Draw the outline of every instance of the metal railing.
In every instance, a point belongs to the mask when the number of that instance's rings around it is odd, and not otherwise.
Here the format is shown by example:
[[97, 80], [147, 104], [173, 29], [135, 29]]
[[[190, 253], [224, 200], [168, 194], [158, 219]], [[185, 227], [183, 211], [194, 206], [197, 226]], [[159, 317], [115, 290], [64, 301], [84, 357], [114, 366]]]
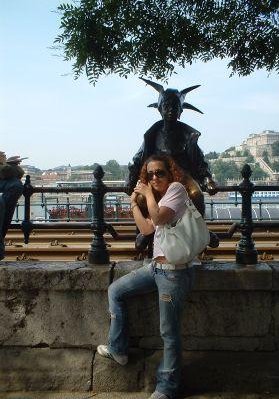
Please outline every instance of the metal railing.
[[[51, 222], [39, 224], [40, 229], [48, 229], [52, 228], [60, 229], [69, 228], [81, 229], [90, 228], [93, 233], [93, 237], [90, 248], [88, 252], [88, 260], [90, 264], [106, 264], [110, 263], [109, 254], [104, 238], [104, 233], [107, 232], [111, 234], [115, 240], [125, 239], [125, 235], [121, 235], [117, 233], [112, 225], [104, 220], [104, 197], [106, 193], [127, 193], [126, 187], [109, 187], [105, 186], [102, 180], [104, 176], [103, 168], [98, 165], [93, 174], [94, 178], [91, 187], [69, 187], [65, 188], [43, 187], [32, 187], [29, 174], [26, 178], [24, 186], [24, 219], [22, 222], [21, 227], [24, 234], [24, 240], [26, 244], [29, 242], [29, 236], [34, 227], [38, 227], [38, 223], [34, 224], [30, 219], [30, 202], [31, 196], [35, 193], [90, 193], [92, 196], [92, 220], [89, 222]], [[232, 236], [237, 227], [241, 233], [241, 237], [236, 249], [236, 262], [240, 264], [253, 264], [257, 263], [257, 252], [252, 237], [253, 227], [262, 224], [261, 222], [253, 222], [252, 215], [252, 196], [255, 191], [279, 191], [279, 186], [258, 185], [254, 185], [250, 179], [252, 172], [250, 167], [247, 163], [243, 168], [241, 172], [243, 180], [239, 185], [223, 186], [219, 186], [208, 192], [213, 195], [219, 192], [236, 192], [240, 193], [242, 198], [241, 205], [241, 218], [240, 222], [235, 224], [228, 234], [228, 236]], [[279, 224], [270, 222], [263, 224], [275, 226]]]

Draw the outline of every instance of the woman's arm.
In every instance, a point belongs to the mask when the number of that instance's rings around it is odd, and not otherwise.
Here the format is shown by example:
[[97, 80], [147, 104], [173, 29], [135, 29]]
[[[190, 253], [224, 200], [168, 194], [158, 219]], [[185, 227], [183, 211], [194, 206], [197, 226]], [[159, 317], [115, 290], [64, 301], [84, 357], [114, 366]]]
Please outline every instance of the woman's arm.
[[154, 225], [163, 225], [169, 223], [173, 218], [175, 214], [175, 212], [171, 209], [167, 207], [163, 206], [159, 207], [154, 197], [154, 196], [151, 185], [146, 185], [142, 183], [140, 183], [135, 189], [135, 193], [139, 193], [145, 196], [146, 198], [149, 214]]
[[143, 235], [148, 235], [154, 232], [155, 228], [152, 222], [149, 218], [145, 218], [142, 214], [142, 213], [136, 201], [137, 194], [134, 191], [131, 196], [131, 207], [136, 224], [138, 228]]

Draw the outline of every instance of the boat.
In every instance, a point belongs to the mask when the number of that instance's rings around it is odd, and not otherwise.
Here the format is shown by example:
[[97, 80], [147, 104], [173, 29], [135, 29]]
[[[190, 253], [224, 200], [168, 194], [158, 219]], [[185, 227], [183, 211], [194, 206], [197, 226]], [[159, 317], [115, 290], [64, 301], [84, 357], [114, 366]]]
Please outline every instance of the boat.
[[[279, 191], [255, 191], [252, 195], [252, 200], [258, 201], [259, 200], [266, 200], [268, 199], [272, 201], [275, 200], [279, 200]], [[241, 194], [238, 192], [228, 192], [228, 198], [234, 200], [241, 200], [242, 198]]]

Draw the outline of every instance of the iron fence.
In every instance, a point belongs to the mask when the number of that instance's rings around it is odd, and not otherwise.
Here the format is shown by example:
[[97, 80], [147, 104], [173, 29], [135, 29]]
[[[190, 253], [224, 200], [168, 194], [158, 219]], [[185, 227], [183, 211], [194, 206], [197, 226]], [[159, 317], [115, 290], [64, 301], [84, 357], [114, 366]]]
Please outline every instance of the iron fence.
[[[104, 173], [102, 167], [98, 166], [93, 173], [94, 177], [91, 187], [69, 187], [65, 188], [57, 187], [34, 187], [31, 185], [30, 176], [26, 175], [26, 180], [24, 186], [24, 218], [21, 224], [25, 243], [29, 243], [29, 237], [32, 230], [39, 225], [40, 229], [48, 229], [52, 228], [61, 229], [68, 228], [81, 229], [88, 228], [92, 230], [93, 236], [90, 248], [88, 252], [88, 260], [90, 264], [106, 264], [110, 263], [109, 254], [104, 238], [104, 233], [108, 232], [116, 239], [124, 238], [117, 233], [112, 225], [104, 217], [104, 196], [108, 193], [127, 193], [126, 187], [107, 187], [103, 182]], [[267, 203], [264, 201], [258, 202], [259, 208], [259, 213], [258, 222], [253, 222], [252, 196], [255, 191], [267, 191], [279, 192], [279, 186], [258, 185], [254, 185], [250, 179], [252, 172], [250, 167], [247, 163], [242, 169], [241, 174], [243, 179], [239, 185], [223, 186], [219, 186], [209, 192], [210, 196], [217, 193], [232, 192], [238, 193], [242, 196], [240, 201], [237, 200], [237, 194], [234, 204], [241, 206], [240, 222], [235, 224], [235, 228], [230, 231], [231, 236], [237, 227], [241, 233], [241, 237], [236, 249], [236, 262], [240, 264], [253, 264], [257, 263], [257, 252], [252, 237], [253, 227], [260, 224], [263, 226], [268, 224], [261, 222], [263, 219], [263, 205]], [[70, 205], [68, 200], [66, 203], [66, 222], [60, 222], [48, 221], [48, 223], [35, 223], [30, 219], [31, 198], [34, 193], [57, 193], [90, 193], [92, 197], [91, 209], [92, 211], [91, 220], [80, 222], [70, 222]], [[212, 211], [214, 202], [210, 200], [211, 212], [211, 216], [210, 220], [214, 220]], [[279, 225], [279, 223], [275, 223], [269, 222], [269, 225]], [[15, 214], [17, 219], [18, 213]]]

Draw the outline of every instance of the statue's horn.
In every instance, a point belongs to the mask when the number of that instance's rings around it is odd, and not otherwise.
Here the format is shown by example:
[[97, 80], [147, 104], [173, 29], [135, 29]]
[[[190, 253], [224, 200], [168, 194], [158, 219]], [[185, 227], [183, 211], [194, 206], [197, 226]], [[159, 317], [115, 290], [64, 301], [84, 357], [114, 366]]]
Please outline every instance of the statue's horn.
[[160, 93], [164, 91], [164, 90], [163, 86], [159, 84], [146, 79], [140, 77], [140, 79], [144, 81], [147, 84], [152, 86], [156, 91]]
[[150, 107], [158, 108], [158, 103], [153, 103], [149, 105], [147, 106]]
[[200, 113], [203, 114], [203, 112], [199, 110], [199, 109], [188, 103], [183, 102], [185, 103], [182, 104], [182, 108], [185, 109], [190, 109], [192, 110]]
[[185, 96], [187, 93], [201, 86], [199, 85], [195, 85], [184, 89], [181, 91], [180, 90], [180, 94]]

